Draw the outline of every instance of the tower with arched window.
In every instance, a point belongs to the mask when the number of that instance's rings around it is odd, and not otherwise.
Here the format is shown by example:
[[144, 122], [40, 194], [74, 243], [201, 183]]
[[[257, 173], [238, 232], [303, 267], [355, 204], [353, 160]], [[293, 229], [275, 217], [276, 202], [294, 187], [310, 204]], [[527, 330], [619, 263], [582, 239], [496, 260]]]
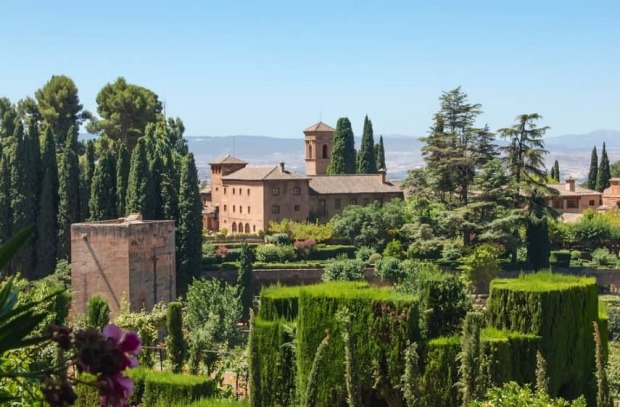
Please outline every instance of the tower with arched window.
[[335, 129], [322, 122], [319, 122], [304, 130], [305, 140], [305, 150], [306, 176], [323, 175], [327, 174], [327, 169], [331, 156], [333, 145], [333, 136]]

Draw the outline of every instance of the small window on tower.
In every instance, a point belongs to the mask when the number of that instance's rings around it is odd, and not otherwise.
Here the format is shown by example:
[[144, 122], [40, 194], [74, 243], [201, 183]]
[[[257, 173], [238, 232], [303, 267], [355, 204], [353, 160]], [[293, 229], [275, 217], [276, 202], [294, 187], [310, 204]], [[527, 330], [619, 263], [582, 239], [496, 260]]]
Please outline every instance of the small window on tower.
[[327, 145], [323, 145], [322, 158], [326, 159], [327, 157], [328, 159], [328, 149]]
[[272, 190], [272, 195], [274, 195], [275, 196], [280, 194], [280, 190], [279, 187], [274, 187]]
[[294, 187], [293, 190], [293, 194], [296, 195], [300, 195], [301, 191], [302, 190], [298, 187]]

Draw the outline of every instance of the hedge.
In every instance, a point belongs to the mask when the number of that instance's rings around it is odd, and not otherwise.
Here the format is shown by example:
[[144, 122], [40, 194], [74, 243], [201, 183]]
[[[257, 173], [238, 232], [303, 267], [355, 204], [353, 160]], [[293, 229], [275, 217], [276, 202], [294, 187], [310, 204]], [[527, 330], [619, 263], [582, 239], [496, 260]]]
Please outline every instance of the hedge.
[[[514, 381], [520, 384], [531, 383], [535, 382], [536, 356], [540, 338], [535, 335], [504, 331], [489, 328], [481, 330], [481, 346], [484, 353], [491, 361], [491, 375], [490, 380], [493, 386], [499, 386], [510, 381]], [[423, 358], [424, 369], [420, 381], [420, 406], [459, 406], [457, 381], [459, 381], [457, 356], [460, 351], [460, 340], [458, 336], [451, 336], [432, 339], [427, 343]]]
[[204, 376], [196, 376], [166, 372], [148, 371], [144, 377], [144, 391], [142, 399], [142, 405], [149, 406], [169, 406], [175, 404], [188, 404], [191, 402], [214, 395], [216, 391], [216, 384], [211, 378]]
[[298, 299], [301, 286], [282, 287], [284, 286], [273, 286], [262, 290], [260, 297], [260, 305], [258, 313], [258, 317], [266, 321], [270, 321], [277, 320], [281, 318], [291, 322], [297, 318], [298, 310]]
[[355, 258], [357, 248], [352, 245], [317, 245], [310, 253], [307, 260], [326, 260], [335, 258], [344, 253], [348, 258]]
[[201, 400], [194, 402], [190, 404], [177, 404], [172, 407], [250, 407], [250, 403], [247, 401], [240, 401], [229, 399], [201, 399]]
[[558, 251], [551, 251], [549, 260], [550, 264], [559, 267], [570, 267], [571, 256], [571, 252], [568, 250], [560, 250]]
[[490, 296], [487, 303], [491, 325], [498, 328], [541, 336], [541, 351], [547, 362], [550, 395], [573, 399], [584, 393], [589, 400], [595, 392], [593, 322], [598, 320], [598, 303], [596, 283], [594, 278], [574, 277], [544, 272], [524, 275], [516, 279], [497, 279], [491, 282]]

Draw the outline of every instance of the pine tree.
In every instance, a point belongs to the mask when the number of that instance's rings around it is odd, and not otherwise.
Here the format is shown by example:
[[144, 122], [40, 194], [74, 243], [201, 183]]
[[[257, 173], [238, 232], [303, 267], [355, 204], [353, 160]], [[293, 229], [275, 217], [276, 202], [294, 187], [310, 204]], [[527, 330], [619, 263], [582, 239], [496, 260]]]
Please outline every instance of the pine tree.
[[356, 170], [356, 156], [354, 142], [354, 136], [351, 124], [348, 118], [344, 117], [338, 120], [334, 135], [334, 141], [332, 153], [332, 157], [328, 166], [327, 171], [328, 175], [349, 174], [355, 174]]
[[197, 173], [193, 154], [189, 153], [186, 157], [183, 158], [180, 174], [179, 207], [179, 217], [176, 235], [177, 239], [177, 290], [180, 295], [185, 292], [192, 277], [199, 274], [202, 258], [202, 201], [200, 196]]
[[385, 161], [385, 152], [382, 135], [381, 134], [379, 141], [379, 142], [376, 146], [376, 155], [375, 153], [376, 161], [377, 165], [376, 163], [377, 170], [381, 170], [381, 169], [385, 170], [387, 169]]
[[59, 185], [55, 141], [51, 128], [47, 127], [45, 134], [43, 154], [42, 157], [42, 182], [37, 224], [37, 234], [38, 238], [36, 260], [36, 275], [38, 279], [51, 274], [55, 271], [58, 236], [58, 213], [59, 197], [58, 193]]
[[118, 216], [124, 216], [128, 214], [126, 210], [126, 201], [128, 181], [130, 169], [130, 157], [126, 146], [121, 143], [119, 147], [116, 164], [116, 212]]
[[116, 217], [116, 198], [115, 194], [116, 188], [116, 178], [114, 158], [111, 152], [105, 150], [95, 168], [92, 180], [91, 191], [91, 195], [89, 201], [89, 212], [90, 220], [95, 221], [112, 219]]
[[141, 137], [131, 155], [131, 165], [129, 175], [126, 199], [126, 213], [141, 213], [144, 219], [154, 219], [155, 199], [154, 188], [147, 158], [145, 141]]
[[603, 145], [600, 164], [598, 170], [596, 185], [595, 191], [602, 192], [610, 186], [611, 172], [609, 160], [607, 155], [605, 142]]
[[237, 285], [238, 294], [243, 308], [243, 319], [248, 320], [254, 297], [253, 276], [253, 252], [247, 242], [244, 242], [241, 248], [241, 255], [239, 259]]
[[377, 173], [375, 152], [374, 149], [374, 140], [372, 123], [366, 115], [364, 122], [364, 129], [360, 149], [357, 155], [357, 174], [373, 174]]
[[591, 160], [587, 183], [586, 187], [592, 190], [596, 189], [596, 186], [598, 174], [598, 158], [596, 146], [594, 146], [591, 155]]
[[560, 173], [559, 164], [557, 160], [555, 160], [553, 167], [553, 171], [554, 177], [553, 177], [555, 181], [560, 182]]
[[59, 165], [59, 198], [58, 221], [59, 232], [58, 237], [58, 259], [68, 259], [70, 254], [70, 228], [72, 223], [79, 222], [81, 214], [80, 207], [80, 183], [79, 166], [77, 152], [77, 130], [72, 126], [67, 135], [67, 143], [62, 153]]
[[166, 345], [168, 357], [171, 366], [171, 370], [175, 373], [180, 373], [184, 364], [186, 349], [186, 345], [183, 334], [183, 327], [182, 304], [179, 302], [172, 302], [168, 304], [167, 319], [167, 330]]

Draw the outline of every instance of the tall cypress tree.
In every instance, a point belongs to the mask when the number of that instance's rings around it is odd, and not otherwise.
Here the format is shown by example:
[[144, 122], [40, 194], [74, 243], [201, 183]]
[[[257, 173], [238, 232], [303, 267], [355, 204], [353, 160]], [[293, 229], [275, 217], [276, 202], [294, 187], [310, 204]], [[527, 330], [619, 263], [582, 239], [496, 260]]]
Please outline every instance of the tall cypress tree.
[[385, 152], [382, 135], [381, 134], [379, 141], [379, 142], [376, 146], [376, 164], [377, 170], [386, 169], [385, 156]]
[[354, 142], [354, 136], [351, 124], [348, 118], [344, 117], [338, 120], [334, 135], [334, 142], [331, 159], [326, 172], [331, 175], [344, 174], [355, 174], [356, 170], [356, 156]]
[[4, 244], [11, 236], [12, 231], [11, 226], [11, 202], [10, 179], [11, 174], [8, 156], [5, 154], [0, 154], [0, 230], [0, 244]]
[[556, 159], [553, 166], [553, 172], [555, 181], [559, 182], [560, 180], [560, 174], [559, 163]]
[[179, 203], [178, 190], [176, 186], [178, 182], [178, 177], [177, 177], [171, 150], [166, 147], [163, 151], [163, 161], [162, 182], [160, 191], [162, 204], [162, 211], [163, 219], [170, 220], [178, 220], [179, 216]]
[[127, 148], [124, 143], [120, 143], [116, 163], [116, 212], [118, 216], [124, 216], [128, 214], [126, 210], [126, 201], [128, 181], [130, 169], [130, 156]]
[[594, 146], [591, 155], [591, 160], [587, 183], [587, 188], [594, 190], [596, 186], [598, 174], [598, 158], [596, 146]]
[[164, 219], [164, 198], [162, 189], [164, 166], [160, 151], [160, 148], [156, 148], [149, 163], [149, 167], [152, 178], [152, 182], [154, 190], [154, 219]]
[[38, 237], [36, 259], [36, 276], [38, 279], [51, 274], [55, 271], [58, 237], [58, 211], [59, 197], [58, 192], [59, 188], [58, 171], [56, 156], [56, 148], [53, 134], [50, 127], [47, 127], [45, 135], [41, 169], [42, 169], [42, 178], [41, 191], [37, 224], [37, 235]]
[[606, 146], [603, 142], [600, 165], [598, 170], [596, 186], [596, 191], [602, 192], [610, 186], [610, 182], [611, 174], [610, 165], [606, 150]]
[[58, 221], [59, 232], [58, 237], [58, 259], [69, 259], [70, 251], [70, 228], [72, 223], [79, 222], [81, 217], [80, 194], [80, 178], [78, 156], [77, 151], [78, 147], [77, 138], [77, 131], [75, 127], [71, 127], [67, 135], [66, 145], [62, 153], [59, 165], [59, 198]]
[[116, 217], [116, 199], [115, 195], [116, 185], [116, 178], [113, 155], [109, 151], [105, 151], [95, 168], [92, 180], [91, 190], [91, 194], [89, 202], [89, 212], [90, 220], [96, 221], [112, 219]]
[[178, 225], [176, 233], [177, 243], [177, 290], [178, 294], [183, 294], [187, 289], [192, 277], [199, 274], [202, 257], [202, 202], [200, 196], [197, 172], [193, 155], [194, 154], [190, 153], [183, 159], [180, 174], [179, 207], [179, 216]]
[[365, 115], [363, 133], [360, 149], [357, 155], [357, 174], [373, 174], [377, 173], [377, 168], [376, 166], [377, 162], [374, 149], [374, 139], [372, 123], [368, 118], [369, 117]]
[[253, 279], [252, 268], [253, 270], [253, 252], [247, 242], [244, 242], [241, 248], [241, 253], [238, 266], [237, 289], [238, 295], [243, 308], [243, 319], [248, 320], [249, 318], [249, 312], [252, 306], [254, 296]]
[[144, 219], [153, 219], [155, 215], [155, 199], [154, 188], [147, 157], [146, 147], [144, 138], [140, 138], [131, 155], [131, 163], [129, 175], [126, 199], [126, 213], [141, 213]]
[[81, 192], [81, 197], [80, 201], [81, 205], [81, 220], [91, 219], [89, 212], [89, 202], [91, 195], [91, 189], [95, 168], [95, 149], [93, 140], [89, 140], [86, 145], [86, 150], [83, 164], [83, 171], [81, 171], [81, 180], [80, 184]]

